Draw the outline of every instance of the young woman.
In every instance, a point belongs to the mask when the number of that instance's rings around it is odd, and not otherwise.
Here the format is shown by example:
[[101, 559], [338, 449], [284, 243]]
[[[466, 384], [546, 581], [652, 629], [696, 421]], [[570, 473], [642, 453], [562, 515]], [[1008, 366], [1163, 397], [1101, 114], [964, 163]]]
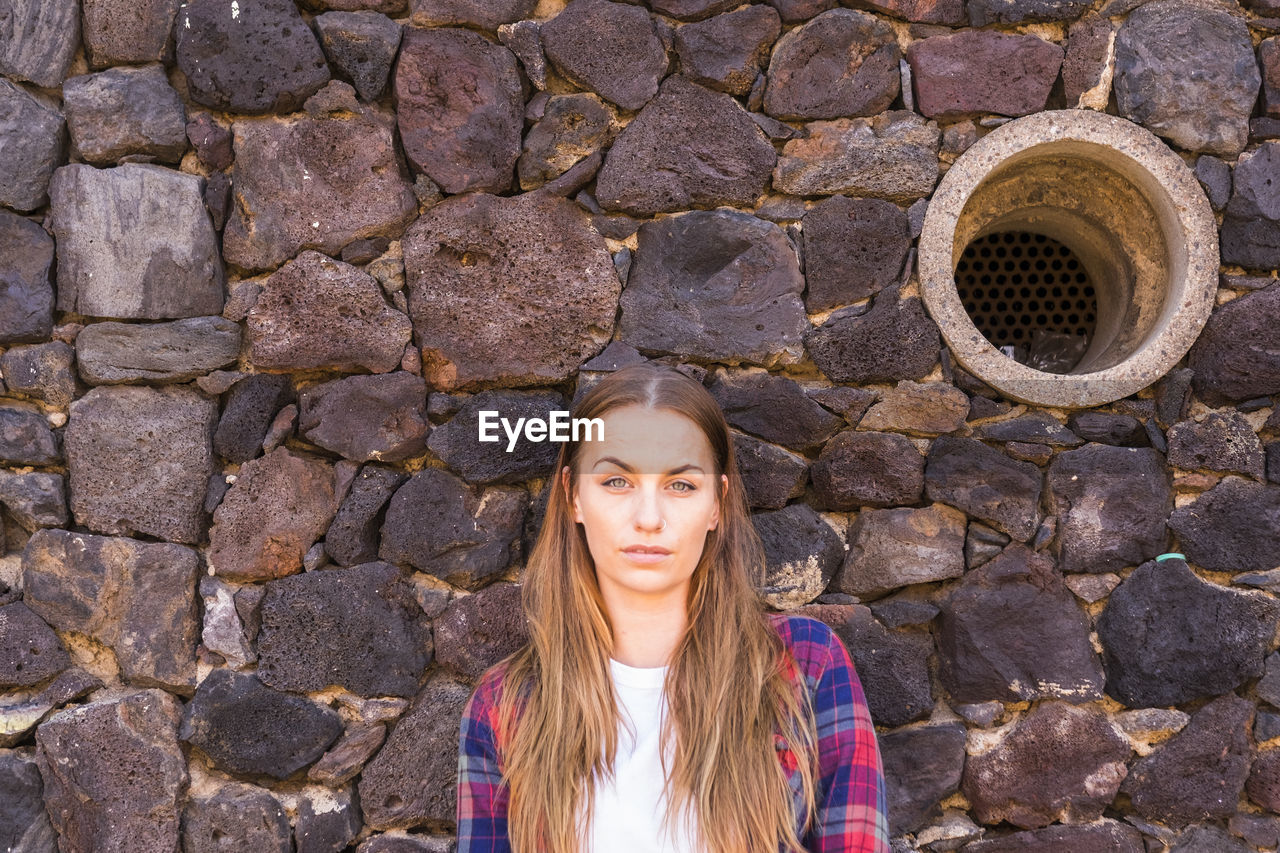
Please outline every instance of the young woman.
[[484, 672], [469, 700], [461, 723], [457, 813], [459, 853], [792, 853], [889, 853], [887, 813], [880, 756], [865, 697], [846, 647], [826, 624], [813, 618], [768, 612], [759, 593], [766, 559], [751, 519], [724, 414], [703, 385], [674, 369], [648, 363], [627, 366], [602, 379], [584, 395], [571, 417], [602, 419], [605, 437], [562, 444], [540, 534], [523, 571], [521, 596], [531, 639], [521, 650]]

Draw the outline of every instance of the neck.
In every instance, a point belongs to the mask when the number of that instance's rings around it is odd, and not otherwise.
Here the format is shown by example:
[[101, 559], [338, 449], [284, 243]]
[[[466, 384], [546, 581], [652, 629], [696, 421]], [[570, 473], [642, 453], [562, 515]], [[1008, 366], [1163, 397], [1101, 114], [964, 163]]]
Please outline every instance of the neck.
[[610, 613], [614, 631], [614, 645], [610, 655], [616, 660], [628, 666], [640, 668], [649, 668], [667, 665], [687, 626], [688, 618], [682, 603], [680, 607], [636, 607], [614, 608]]

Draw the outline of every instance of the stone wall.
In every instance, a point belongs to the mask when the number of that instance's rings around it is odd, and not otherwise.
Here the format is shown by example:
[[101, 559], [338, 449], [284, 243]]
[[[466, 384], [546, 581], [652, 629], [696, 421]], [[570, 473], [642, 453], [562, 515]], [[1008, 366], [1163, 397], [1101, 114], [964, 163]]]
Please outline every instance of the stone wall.
[[[717, 396], [735, 429], [756, 522], [769, 551], [769, 602], [831, 623], [854, 655], [880, 733], [897, 851], [1274, 851], [1280, 831], [1280, 406], [1280, 35], [1280, 4], [1166, 0], [782, 0], [740, 5], [738, 0], [298, 0], [3, 0], [0, 20], [0, 848], [12, 851], [444, 851], [452, 848], [459, 715], [477, 675], [524, 643], [517, 582], [538, 525], [556, 445], [524, 443], [511, 455], [475, 441], [481, 409], [515, 418], [564, 409], [602, 373], [647, 357], [682, 365]], [[1093, 410], [1044, 409], [1003, 398], [954, 363], [919, 295], [914, 245], [938, 177], [981, 135], [1019, 115], [1064, 108], [1107, 110], [1158, 133], [1194, 170], [1221, 223], [1219, 305], [1181, 365], [1141, 392]]]

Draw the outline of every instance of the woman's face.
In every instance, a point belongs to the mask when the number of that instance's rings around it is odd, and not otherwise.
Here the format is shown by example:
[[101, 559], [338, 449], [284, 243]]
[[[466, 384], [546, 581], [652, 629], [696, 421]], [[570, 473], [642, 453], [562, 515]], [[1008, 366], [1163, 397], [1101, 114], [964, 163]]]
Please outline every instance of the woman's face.
[[[720, 516], [716, 491], [727, 489], [727, 476], [715, 478], [712, 451], [705, 437], [692, 420], [674, 411], [630, 405], [611, 410], [603, 416], [604, 440], [585, 442], [581, 453], [577, 495], [571, 498], [575, 521], [583, 525], [603, 597], [610, 608], [637, 603], [654, 604], [669, 598], [671, 606], [685, 606], [691, 577], [702, 553], [708, 532], [717, 526]], [[660, 554], [642, 554], [636, 548], [659, 548]], [[562, 485], [567, 486], [568, 467], [562, 470]]]

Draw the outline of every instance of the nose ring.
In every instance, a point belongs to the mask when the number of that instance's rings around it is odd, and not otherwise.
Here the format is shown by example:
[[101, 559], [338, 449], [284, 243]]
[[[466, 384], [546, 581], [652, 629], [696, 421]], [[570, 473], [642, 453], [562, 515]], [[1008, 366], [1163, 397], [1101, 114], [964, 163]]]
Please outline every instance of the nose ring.
[[666, 521], [667, 520], [663, 519], [659, 528], [660, 531], [664, 529], [666, 525]]

